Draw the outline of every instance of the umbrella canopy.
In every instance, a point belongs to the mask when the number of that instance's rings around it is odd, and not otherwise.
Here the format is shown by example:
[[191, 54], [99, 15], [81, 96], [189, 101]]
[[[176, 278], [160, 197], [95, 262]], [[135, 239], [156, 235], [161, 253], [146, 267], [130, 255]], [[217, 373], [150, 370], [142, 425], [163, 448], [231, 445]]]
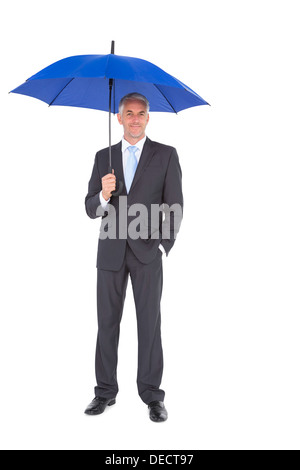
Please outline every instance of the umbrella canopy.
[[85, 55], [70, 57], [59, 61], [47, 67], [30, 78], [23, 84], [11, 92], [30, 96], [46, 102], [48, 105], [81, 107], [109, 111], [109, 80], [113, 78], [112, 109], [113, 114], [118, 112], [118, 104], [122, 97], [129, 93], [136, 92], [143, 94], [149, 101], [151, 111], [172, 112], [176, 113], [184, 109], [201, 105], [209, 104], [195, 92], [178, 80], [150, 62], [141, 59], [109, 54], [107, 55]]
[[[109, 165], [108, 172], [112, 173], [111, 138], [111, 112], [117, 113], [120, 100], [127, 94], [136, 92], [146, 96], [150, 104], [150, 111], [172, 112], [176, 113], [184, 109], [201, 105], [209, 105], [206, 101], [184, 84], [155, 65], [143, 59], [114, 55], [114, 41], [112, 41], [111, 54], [105, 55], [83, 55], [66, 58], [47, 67], [31, 77], [23, 84], [11, 92], [36, 98], [45, 102], [50, 106], [69, 106], [96, 109], [109, 112]], [[120, 180], [118, 191], [113, 193], [116, 197], [122, 190], [123, 184]]]

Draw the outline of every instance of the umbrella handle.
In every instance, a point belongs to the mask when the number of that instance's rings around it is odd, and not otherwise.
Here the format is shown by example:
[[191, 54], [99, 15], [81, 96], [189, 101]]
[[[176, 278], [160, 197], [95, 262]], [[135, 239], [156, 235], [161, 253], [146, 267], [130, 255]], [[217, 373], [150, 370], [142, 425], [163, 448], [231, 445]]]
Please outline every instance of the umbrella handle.
[[[118, 186], [118, 188], [110, 194], [112, 194], [112, 196], [116, 197], [120, 195], [121, 194], [123, 190], [124, 184], [122, 181], [119, 181]], [[109, 166], [108, 171], [108, 173], [112, 173], [112, 169], [111, 166]]]
[[122, 181], [119, 181], [119, 186], [117, 190], [112, 192], [112, 196], [116, 197], [120, 195], [122, 193], [124, 185]]

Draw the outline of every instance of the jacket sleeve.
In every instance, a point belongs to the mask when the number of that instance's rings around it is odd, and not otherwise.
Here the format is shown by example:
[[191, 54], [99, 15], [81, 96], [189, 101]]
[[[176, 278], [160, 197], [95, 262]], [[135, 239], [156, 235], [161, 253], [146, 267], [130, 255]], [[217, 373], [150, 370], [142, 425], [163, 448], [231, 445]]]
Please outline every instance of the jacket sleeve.
[[85, 199], [85, 206], [87, 214], [90, 218], [94, 219], [105, 215], [105, 212], [102, 207], [100, 201], [100, 194], [102, 187], [101, 179], [98, 167], [98, 154], [96, 154], [94, 165], [91, 177], [89, 182], [88, 189], [88, 193]]
[[162, 224], [162, 243], [167, 255], [168, 255], [174, 244], [181, 225], [183, 214], [183, 204], [182, 181], [182, 173], [177, 152], [175, 149], [173, 149], [169, 162], [164, 184], [163, 200], [164, 206], [164, 220]]

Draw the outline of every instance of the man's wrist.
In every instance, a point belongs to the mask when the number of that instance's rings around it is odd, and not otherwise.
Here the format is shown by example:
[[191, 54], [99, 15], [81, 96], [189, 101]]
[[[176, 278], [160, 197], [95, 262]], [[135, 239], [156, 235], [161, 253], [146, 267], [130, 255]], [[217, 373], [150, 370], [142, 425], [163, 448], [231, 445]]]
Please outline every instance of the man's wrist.
[[101, 191], [100, 194], [100, 200], [101, 206], [102, 206], [104, 210], [110, 201], [110, 198], [106, 199], [106, 195], [103, 194], [103, 191]]
[[108, 202], [109, 202], [110, 198], [107, 194], [102, 191], [102, 195], [105, 201]]

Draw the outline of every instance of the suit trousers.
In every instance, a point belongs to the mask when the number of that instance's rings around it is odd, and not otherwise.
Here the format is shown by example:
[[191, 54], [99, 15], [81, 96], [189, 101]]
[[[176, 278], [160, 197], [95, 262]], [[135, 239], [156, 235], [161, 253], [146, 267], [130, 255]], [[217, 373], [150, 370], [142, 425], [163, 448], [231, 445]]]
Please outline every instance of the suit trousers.
[[131, 279], [136, 310], [138, 333], [138, 363], [137, 384], [140, 397], [147, 404], [153, 401], [163, 401], [165, 394], [160, 388], [163, 371], [163, 354], [161, 336], [161, 312], [160, 307], [163, 283], [162, 254], [159, 248], [153, 263], [144, 264], [139, 261], [127, 243], [125, 257], [122, 267], [118, 272], [98, 269], [97, 292], [98, 324], [98, 333], [96, 353], [96, 373], [97, 385], [95, 389], [96, 396], [109, 399], [115, 398], [119, 390], [117, 376], [118, 351], [120, 328], [129, 275]]

